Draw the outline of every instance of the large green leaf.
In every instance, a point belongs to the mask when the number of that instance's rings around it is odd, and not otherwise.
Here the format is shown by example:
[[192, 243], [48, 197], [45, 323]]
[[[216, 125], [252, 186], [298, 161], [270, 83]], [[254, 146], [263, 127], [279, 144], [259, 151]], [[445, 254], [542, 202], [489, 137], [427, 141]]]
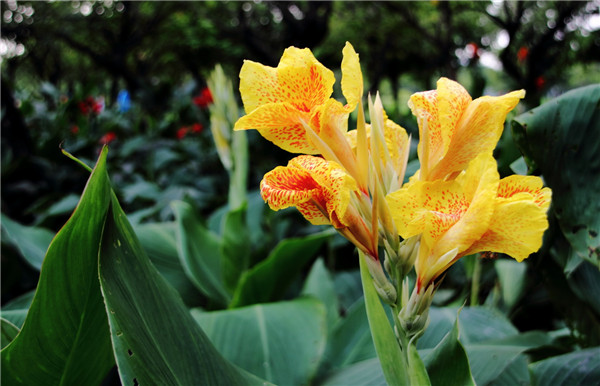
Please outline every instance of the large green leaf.
[[220, 237], [207, 229], [196, 217], [190, 205], [181, 201], [172, 203], [178, 227], [176, 232], [179, 252], [182, 265], [191, 280], [202, 293], [222, 307], [226, 306], [229, 302], [230, 296], [225, 287], [222, 277], [222, 257], [221, 253], [222, 243]]
[[553, 191], [553, 207], [561, 229], [579, 256], [599, 265], [600, 257], [600, 201], [597, 196], [600, 189], [600, 156], [600, 85], [593, 85], [573, 90], [534, 109], [515, 118], [512, 124], [513, 135], [518, 145], [533, 169], [539, 168], [547, 184]]
[[502, 294], [502, 298], [506, 307], [510, 310], [517, 302], [521, 296], [526, 282], [525, 277], [527, 269], [527, 265], [523, 264], [511, 259], [500, 259], [495, 261], [494, 265], [500, 283]]
[[[523, 371], [527, 364], [527, 358], [523, 355], [524, 351], [551, 344], [551, 339], [547, 334], [539, 331], [532, 331], [525, 333], [520, 333], [499, 311], [483, 307], [466, 307], [460, 312], [459, 321], [461, 341], [467, 353], [473, 378], [478, 385], [483, 385], [506, 382], [516, 379], [529, 379]], [[448, 332], [452, 327], [457, 310], [456, 308], [439, 308], [433, 307], [430, 311], [430, 324], [424, 335], [419, 342], [419, 347], [422, 352], [430, 352], [432, 345], [438, 344], [442, 336]]]
[[165, 280], [151, 264], [113, 194], [102, 238], [99, 257], [99, 267], [100, 281], [110, 325], [110, 331], [120, 375], [124, 385], [147, 384], [172, 385], [215, 384], [241, 385], [263, 383], [259, 379], [237, 368], [222, 357], [211, 344], [209, 340], [191, 316], [178, 294]]
[[378, 358], [373, 358], [371, 359], [365, 360], [339, 370], [331, 374], [321, 385], [324, 386], [342, 386], [353, 385], [376, 386], [384, 386], [388, 385], [385, 378]]
[[3, 214], [0, 214], [1, 218], [2, 232], [2, 242], [10, 242], [20, 253], [31, 266], [38, 270], [40, 269], [47, 249], [54, 235], [54, 233], [47, 229], [39, 227], [28, 226], [24, 226], [10, 219]]
[[446, 335], [442, 340], [424, 359], [432, 385], [442, 385], [451, 379], [453, 385], [475, 385], [466, 352], [459, 340], [459, 324], [458, 317], [452, 329]]
[[326, 340], [326, 323], [325, 308], [321, 302], [312, 298], [302, 298], [293, 301], [263, 304], [222, 311], [206, 312], [192, 309], [192, 314], [217, 348], [227, 359], [245, 369], [273, 383], [293, 385], [308, 384], [315, 374], [325, 348]]
[[332, 235], [327, 231], [303, 237], [282, 240], [273, 250], [266, 259], [257, 264], [242, 275], [231, 302], [230, 307], [238, 307], [251, 304], [273, 301], [282, 299], [284, 292], [292, 281], [313, 257], [327, 239]]
[[600, 347], [596, 347], [546, 359], [529, 365], [529, 368], [532, 375], [534, 385], [545, 386], [557, 386], [596, 385], [600, 384]]
[[0, 317], [0, 348], [6, 347], [9, 343], [13, 341], [18, 334], [20, 330], [18, 327], [6, 319]]
[[375, 289], [372, 278], [369, 272], [364, 259], [369, 258], [359, 251], [360, 268], [367, 314], [370, 328], [375, 348], [377, 352], [386, 381], [391, 385], [403, 385], [408, 384], [408, 374], [407, 363], [401, 350], [394, 332]]
[[364, 300], [361, 298], [347, 310], [345, 317], [339, 320], [334, 327], [332, 334], [328, 342], [328, 348], [325, 359], [327, 367], [334, 368], [339, 368], [368, 359], [373, 358], [377, 356], [369, 328], [369, 324], [366, 312]]
[[107, 149], [104, 148], [77, 207], [70, 219], [54, 238], [48, 249], [42, 268], [36, 293], [20, 333], [2, 352], [2, 384], [56, 385], [61, 384], [99, 384], [114, 363], [109, 332], [97, 275], [97, 253], [108, 208], [111, 190], [105, 166]]
[[197, 305], [202, 296], [188, 277], [185, 272], [181, 264], [177, 248], [176, 231], [177, 224], [174, 222], [165, 222], [163, 223], [147, 223], [134, 226], [135, 233], [149, 258], [153, 264], [166, 280], [178, 291], [186, 304], [192, 306]]
[[327, 321], [328, 331], [332, 330], [339, 317], [339, 306], [334, 286], [333, 280], [326, 267], [322, 259], [318, 258], [314, 263], [304, 284], [302, 291], [302, 295], [313, 296], [319, 299], [325, 305], [327, 312]]

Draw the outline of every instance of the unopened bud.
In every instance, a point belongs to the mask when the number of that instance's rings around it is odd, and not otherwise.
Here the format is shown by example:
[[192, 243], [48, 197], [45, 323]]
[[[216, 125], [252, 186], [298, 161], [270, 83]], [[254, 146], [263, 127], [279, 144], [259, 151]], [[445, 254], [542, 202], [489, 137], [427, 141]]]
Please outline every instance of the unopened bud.
[[429, 324], [429, 311], [433, 298], [434, 286], [430, 285], [425, 291], [419, 293], [416, 288], [413, 291], [410, 298], [403, 306], [398, 315], [401, 326], [404, 331], [405, 335], [411, 339], [422, 335]]
[[397, 297], [397, 293], [395, 287], [389, 280], [386, 276], [381, 265], [379, 261], [371, 258], [365, 255], [364, 258], [367, 265], [369, 271], [373, 279], [373, 283], [377, 292], [383, 301], [388, 304], [392, 305], [396, 304]]
[[409, 238], [402, 241], [398, 249], [398, 254], [403, 274], [407, 274], [413, 267], [419, 252], [420, 240], [420, 236], [414, 236]]

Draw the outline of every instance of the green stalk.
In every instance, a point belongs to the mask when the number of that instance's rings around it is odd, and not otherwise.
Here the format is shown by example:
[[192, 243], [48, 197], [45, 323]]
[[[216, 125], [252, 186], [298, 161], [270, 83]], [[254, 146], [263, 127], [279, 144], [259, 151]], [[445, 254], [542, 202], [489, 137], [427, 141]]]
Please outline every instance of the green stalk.
[[478, 304], [479, 283], [480, 283], [482, 267], [481, 259], [475, 258], [472, 277], [471, 286], [470, 306], [477, 306]]

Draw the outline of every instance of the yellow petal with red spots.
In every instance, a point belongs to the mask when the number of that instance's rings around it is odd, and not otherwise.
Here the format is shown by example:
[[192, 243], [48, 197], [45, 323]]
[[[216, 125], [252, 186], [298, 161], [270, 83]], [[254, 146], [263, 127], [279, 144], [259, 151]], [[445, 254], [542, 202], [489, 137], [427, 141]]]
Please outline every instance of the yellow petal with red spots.
[[450, 144], [455, 135], [459, 121], [463, 115], [463, 113], [472, 100], [470, 95], [463, 86], [456, 82], [446, 78], [440, 78], [437, 83], [438, 118], [441, 126], [441, 136], [442, 148], [433, 150], [432, 155], [437, 159], [444, 157], [449, 150]]
[[481, 154], [469, 163], [467, 170], [457, 177], [455, 182], [460, 185], [460, 190], [454, 193], [458, 195], [463, 194], [459, 199], [466, 199], [469, 203], [467, 210], [460, 215], [460, 219], [437, 240], [431, 251], [433, 255], [439, 256], [457, 247], [460, 254], [484, 234], [488, 227], [494, 210], [495, 199], [499, 183], [496, 160], [489, 154]]
[[291, 47], [285, 50], [278, 67], [274, 68], [250, 61], [245, 60], [240, 73], [240, 90], [246, 113], [250, 112], [259, 107], [271, 103], [287, 102], [299, 110], [307, 112], [316, 106], [323, 104], [332, 95], [335, 80], [334, 73], [318, 62], [309, 49], [299, 49], [295, 47]]
[[344, 216], [350, 201], [350, 192], [356, 189], [356, 182], [338, 165], [319, 157], [307, 156], [300, 156], [291, 160], [286, 167], [278, 167], [266, 174], [261, 182], [261, 195], [273, 210], [278, 210], [292, 206], [296, 206], [306, 219], [315, 225], [332, 224], [337, 228], [349, 225], [344, 223]]
[[421, 164], [422, 174], [426, 177], [429, 169], [437, 163], [442, 155], [440, 154], [443, 147], [443, 140], [442, 127], [438, 117], [438, 102], [437, 104], [438, 93], [435, 89], [429, 91], [414, 93], [410, 98], [408, 104], [412, 112], [417, 118], [419, 129], [419, 133], [418, 156]]
[[549, 227], [546, 213], [551, 201], [551, 189], [542, 187], [543, 183], [539, 177], [514, 175], [505, 178], [500, 181], [495, 207], [488, 231], [466, 251], [462, 254], [470, 254], [478, 252], [488, 251], [508, 254], [517, 260], [521, 261], [540, 248], [542, 244], [543, 233]]
[[306, 134], [306, 130], [301, 122], [309, 123], [313, 119], [310, 113], [305, 112], [298, 110], [288, 103], [272, 103], [267, 105], [259, 107], [248, 114], [242, 117], [235, 123], [234, 130], [241, 130], [256, 129], [266, 139], [283, 149], [293, 153], [316, 154], [319, 152]]
[[489, 251], [493, 252], [504, 253], [514, 258], [520, 262], [536, 251], [541, 247], [544, 232], [548, 227], [548, 222], [545, 210], [536, 205], [533, 201], [527, 200], [520, 200], [518, 201], [508, 201], [500, 203], [496, 206], [492, 219], [489, 230], [464, 253], [465, 255], [480, 252]]
[[524, 196], [532, 198], [535, 204], [546, 211], [550, 206], [552, 191], [548, 188], [543, 188], [543, 182], [540, 177], [532, 176], [511, 175], [500, 180], [498, 191], [498, 197], [508, 199], [520, 196], [524, 193], [528, 194], [528, 196]]
[[459, 120], [455, 122], [456, 126], [447, 152], [437, 164], [429, 170], [429, 179], [443, 178], [448, 175], [463, 170], [470, 161], [480, 153], [493, 151], [502, 133], [507, 114], [512, 110], [525, 95], [525, 91], [521, 90], [496, 97], [488, 96], [480, 97], [468, 104]]
[[348, 111], [353, 111], [362, 96], [363, 88], [363, 79], [359, 61], [359, 57], [350, 43], [346, 42], [343, 52], [343, 58], [341, 66], [342, 74], [342, 79], [341, 84], [342, 92], [346, 99]]
[[454, 180], [446, 181], [441, 180], [431, 181], [412, 180], [398, 191], [388, 195], [386, 199], [399, 233], [404, 239], [421, 234], [421, 245], [427, 253], [422, 251], [414, 264], [419, 276], [428, 280], [441, 274], [454, 260], [438, 262], [440, 258], [455, 250], [453, 257], [467, 249], [487, 231], [493, 211], [499, 180], [496, 163], [491, 154], [482, 154], [470, 163], [468, 169]]

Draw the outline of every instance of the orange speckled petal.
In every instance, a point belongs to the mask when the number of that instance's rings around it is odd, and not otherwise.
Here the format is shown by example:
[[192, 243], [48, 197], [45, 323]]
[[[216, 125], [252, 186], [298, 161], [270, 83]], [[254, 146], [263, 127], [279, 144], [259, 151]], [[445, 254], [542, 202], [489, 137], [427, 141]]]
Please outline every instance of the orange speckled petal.
[[355, 181], [336, 164], [317, 157], [303, 155], [290, 160], [286, 167], [278, 167], [265, 175], [261, 183], [261, 195], [271, 208], [275, 210], [296, 206], [306, 219], [315, 225], [332, 224], [337, 227], [348, 225], [343, 223], [344, 216], [350, 201], [350, 191], [357, 189]]
[[[490, 154], [482, 154], [472, 161], [465, 172], [454, 181], [460, 187], [460, 191], [455, 191], [450, 202], [457, 202], [454, 204], [455, 213], [460, 215], [459, 220], [441, 236], [432, 247], [432, 254], [440, 256], [453, 249], [458, 247], [458, 254], [467, 249], [487, 231], [494, 209], [499, 179], [496, 162]], [[465, 212], [460, 212], [464, 207], [461, 202], [462, 198], [469, 202], [468, 207]]]
[[300, 168], [309, 172], [311, 176], [322, 188], [322, 196], [330, 219], [338, 219], [342, 222], [339, 224], [333, 224], [337, 227], [344, 225], [350, 225], [344, 223], [344, 215], [350, 202], [350, 192], [358, 189], [356, 181], [342, 169], [339, 165], [334, 162], [328, 161], [318, 157], [304, 156], [299, 156], [289, 161], [288, 166]]
[[266, 104], [284, 102], [289, 103], [299, 110], [308, 112], [314, 107], [322, 104], [331, 96], [335, 80], [334, 73], [318, 62], [309, 49], [300, 49], [290, 46], [284, 53], [277, 68], [273, 68], [248, 60], [244, 61], [240, 74], [240, 90], [246, 113], [250, 113], [257, 108]]
[[423, 192], [426, 188], [424, 186], [425, 182], [417, 180], [413, 180], [403, 186], [401, 189], [391, 193], [386, 196], [386, 201], [399, 235], [405, 239], [422, 233], [425, 229], [425, 221], [427, 214], [427, 210], [423, 205]]
[[552, 193], [549, 188], [542, 188], [543, 182], [540, 177], [532, 176], [528, 176], [512, 175], [500, 180], [498, 191], [498, 197], [503, 198], [511, 198], [515, 197], [521, 193], [526, 193], [530, 195], [537, 206], [545, 210], [549, 208]]
[[283, 101], [280, 94], [276, 68], [266, 66], [259, 63], [248, 60], [244, 60], [240, 73], [240, 84], [239, 88], [246, 113], [250, 113], [255, 109], [268, 103], [274, 103]]
[[348, 108], [349, 111], [353, 111], [362, 96], [363, 88], [363, 79], [359, 61], [359, 57], [350, 43], [346, 42], [343, 52], [343, 58], [341, 66], [342, 74], [342, 79], [341, 84], [342, 92], [346, 99]]
[[477, 99], [470, 103], [459, 122], [447, 153], [443, 159], [430, 172], [430, 179], [442, 178], [452, 173], [464, 170], [468, 163], [480, 153], [493, 151], [502, 133], [506, 116], [518, 103], [525, 94], [522, 89], [499, 97], [485, 96]]
[[438, 116], [438, 93], [436, 90], [414, 93], [410, 98], [408, 105], [417, 119], [419, 128], [419, 135], [418, 154], [422, 169], [426, 172], [422, 175], [427, 175], [429, 170], [438, 162], [443, 152], [442, 128]]
[[333, 92], [333, 85], [335, 82], [335, 77], [332, 71], [323, 66], [313, 55], [309, 49], [300, 49], [291, 47], [285, 50], [277, 69], [277, 73], [280, 87], [279, 94], [282, 99], [290, 103], [300, 110], [307, 112], [311, 110], [316, 106], [324, 104], [330, 97]]
[[263, 198], [273, 210], [280, 210], [291, 206], [295, 206], [310, 200], [318, 194], [321, 187], [311, 176], [309, 172], [305, 170], [297, 168], [279, 166], [264, 175], [260, 185], [261, 193]]
[[438, 115], [441, 127], [442, 149], [440, 149], [439, 158], [443, 157], [448, 151], [451, 141], [456, 132], [457, 126], [466, 108], [472, 100], [469, 94], [463, 86], [458, 83], [447, 78], [440, 78], [437, 83]]
[[247, 115], [240, 118], [234, 126], [234, 130], [243, 130], [254, 129], [258, 130], [263, 137], [286, 151], [294, 153], [317, 154], [318, 151], [307, 136], [306, 131], [301, 122], [303, 121], [307, 123], [311, 120], [310, 114], [300, 111], [296, 109], [288, 103], [273, 103], [258, 108]]
[[520, 262], [539, 249], [542, 245], [543, 233], [548, 227], [548, 222], [545, 210], [536, 204], [533, 199], [513, 200], [499, 199], [487, 232], [467, 250], [463, 254], [467, 255], [478, 252], [489, 251], [507, 254]]

